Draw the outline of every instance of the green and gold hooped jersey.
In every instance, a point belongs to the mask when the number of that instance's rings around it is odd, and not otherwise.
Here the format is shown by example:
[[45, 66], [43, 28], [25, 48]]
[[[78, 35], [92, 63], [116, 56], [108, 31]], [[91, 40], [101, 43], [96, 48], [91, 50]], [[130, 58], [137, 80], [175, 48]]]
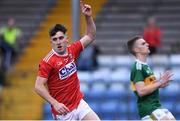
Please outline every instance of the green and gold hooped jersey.
[[160, 107], [161, 107], [161, 105], [159, 99], [159, 91], [158, 89], [151, 93], [151, 94], [141, 97], [138, 95], [135, 87], [135, 83], [140, 81], [144, 81], [145, 85], [150, 85], [154, 83], [155, 83], [156, 79], [152, 71], [149, 66], [149, 65], [138, 60], [136, 60], [136, 61], [133, 65], [131, 69], [131, 87], [137, 97], [137, 101], [139, 114], [141, 118], [152, 113], [152, 111]]

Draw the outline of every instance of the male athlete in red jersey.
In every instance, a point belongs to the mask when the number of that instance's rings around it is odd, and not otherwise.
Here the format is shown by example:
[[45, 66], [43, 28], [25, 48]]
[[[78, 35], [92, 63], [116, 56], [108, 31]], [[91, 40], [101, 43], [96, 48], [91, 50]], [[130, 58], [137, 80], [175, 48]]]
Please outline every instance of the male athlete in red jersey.
[[[38, 74], [35, 85], [35, 91], [43, 98], [51, 104], [53, 117], [57, 120], [100, 120], [96, 114], [88, 105], [83, 99], [83, 95], [80, 90], [80, 83], [77, 74], [76, 61], [81, 51], [92, 42], [95, 38], [96, 32], [96, 28], [92, 16], [92, 11], [90, 6], [81, 2], [81, 8], [82, 12], [85, 16], [87, 27], [86, 33], [80, 40], [76, 41], [67, 47], [68, 39], [66, 33], [67, 29], [61, 24], [56, 24], [49, 32], [51, 39], [52, 50], [48, 53], [46, 57], [40, 62]], [[47, 89], [46, 87], [47, 84]]]

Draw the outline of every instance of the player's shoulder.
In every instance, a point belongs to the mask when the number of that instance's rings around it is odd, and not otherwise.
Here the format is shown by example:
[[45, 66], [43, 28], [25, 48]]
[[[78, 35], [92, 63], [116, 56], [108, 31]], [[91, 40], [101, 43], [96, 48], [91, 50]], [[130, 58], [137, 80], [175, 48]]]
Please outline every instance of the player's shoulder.
[[134, 62], [133, 69], [136, 70], [142, 70], [142, 66], [143, 66], [141, 62], [137, 60]]
[[48, 61], [52, 58], [55, 53], [54, 53], [52, 49], [43, 59], [44, 62], [48, 63]]
[[72, 51], [76, 50], [80, 48], [83, 48], [84, 50], [84, 48], [80, 40], [77, 40], [73, 42], [67, 46], [68, 50], [72, 50]]
[[76, 46], [76, 45], [81, 43], [80, 40], [76, 40], [72, 42], [67, 46], [69, 47]]
[[136, 60], [135, 63], [135, 69], [138, 70], [142, 70], [150, 66], [145, 62], [139, 61], [141, 60]]

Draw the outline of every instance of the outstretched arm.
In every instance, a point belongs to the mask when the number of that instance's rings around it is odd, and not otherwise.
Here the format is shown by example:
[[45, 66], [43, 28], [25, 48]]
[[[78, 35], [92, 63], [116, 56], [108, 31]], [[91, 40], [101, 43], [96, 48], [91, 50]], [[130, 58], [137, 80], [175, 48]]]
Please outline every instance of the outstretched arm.
[[92, 14], [92, 10], [90, 5], [84, 4], [83, 3], [81, 0], [80, 3], [81, 10], [85, 17], [87, 27], [86, 32], [86, 33], [80, 40], [83, 46], [85, 47], [89, 45], [95, 38], [96, 34], [96, 28], [95, 24], [93, 20]]

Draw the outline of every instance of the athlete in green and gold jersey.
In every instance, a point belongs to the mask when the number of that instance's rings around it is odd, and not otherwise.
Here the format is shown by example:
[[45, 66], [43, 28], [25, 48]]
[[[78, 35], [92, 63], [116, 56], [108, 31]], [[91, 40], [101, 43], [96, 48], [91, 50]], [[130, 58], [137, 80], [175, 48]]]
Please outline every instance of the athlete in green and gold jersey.
[[131, 78], [131, 84], [132, 90], [133, 90], [137, 97], [137, 102], [139, 114], [142, 120], [152, 120], [154, 119], [159, 121], [160, 120], [175, 120], [175, 119], [171, 112], [161, 106], [161, 104], [159, 100], [159, 88], [167, 87], [173, 74], [169, 71], [167, 71], [160, 75], [160, 79], [158, 81], [155, 77], [152, 70], [151, 70], [149, 66], [146, 62], [148, 56], [150, 52], [148, 43], [141, 37], [135, 37], [130, 40], [127, 43], [129, 51], [135, 56], [136, 60], [131, 69], [131, 75], [130, 80]]
[[147, 114], [151, 114], [151, 112], [152, 112], [156, 109], [161, 107], [161, 105], [159, 99], [159, 91], [158, 89], [154, 91], [150, 94], [142, 97], [139, 96], [135, 87], [135, 83], [140, 82], [143, 80], [145, 85], [150, 85], [156, 82], [155, 76], [154, 76], [152, 71], [149, 66], [145, 63], [138, 60], [137, 59], [133, 66], [131, 72], [131, 86], [133, 90], [136, 94], [137, 98], [138, 96], [138, 102], [137, 100], [138, 106], [140, 117], [143, 117], [147, 115]]

